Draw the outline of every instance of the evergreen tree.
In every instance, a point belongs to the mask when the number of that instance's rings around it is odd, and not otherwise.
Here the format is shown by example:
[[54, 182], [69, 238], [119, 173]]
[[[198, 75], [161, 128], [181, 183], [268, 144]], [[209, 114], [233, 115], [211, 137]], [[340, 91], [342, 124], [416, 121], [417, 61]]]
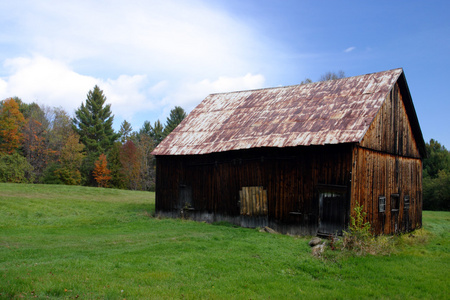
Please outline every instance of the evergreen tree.
[[111, 104], [105, 105], [106, 99], [101, 89], [96, 85], [87, 95], [86, 104], [82, 103], [81, 107], [75, 112], [75, 117], [72, 121], [72, 126], [75, 132], [79, 134], [81, 143], [85, 144], [87, 155], [82, 167], [82, 172], [87, 184], [91, 185], [96, 184], [92, 176], [92, 172], [94, 169], [94, 163], [101, 153], [107, 153], [113, 145], [115, 141], [119, 138], [119, 134], [115, 133], [112, 127], [114, 117], [111, 112], [110, 105]]
[[112, 127], [114, 117], [111, 112], [111, 104], [105, 105], [106, 98], [103, 94], [103, 91], [96, 85], [92, 91], [87, 94], [86, 104], [82, 103], [81, 107], [75, 112], [75, 117], [73, 120], [73, 128], [80, 136], [80, 140], [86, 147], [88, 153], [100, 153], [107, 152], [112, 146], [114, 142], [118, 139], [119, 135], [115, 133]]
[[146, 135], [150, 137], [152, 133], [153, 128], [152, 127], [150, 122], [149, 121], [145, 121], [142, 127], [139, 131], [139, 135]]
[[123, 144], [124, 143], [130, 138], [132, 131], [132, 127], [130, 123], [125, 120], [124, 120], [121, 125], [121, 127], [119, 131], [120, 140]]
[[152, 140], [155, 147], [163, 140], [164, 136], [164, 128], [160, 121], [158, 120], [154, 123], [153, 127], [149, 121], [145, 121], [142, 127], [139, 131], [138, 135], [140, 141], [142, 138], [142, 136], [147, 136]]
[[164, 133], [164, 128], [160, 121], [158, 119], [154, 124], [153, 128], [152, 129], [150, 137], [152, 138], [156, 146], [163, 140], [165, 136]]
[[167, 119], [163, 134], [163, 138], [167, 137], [182, 121], [186, 116], [186, 114], [182, 107], [176, 106], [175, 107], [175, 108], [171, 110], [170, 115]]

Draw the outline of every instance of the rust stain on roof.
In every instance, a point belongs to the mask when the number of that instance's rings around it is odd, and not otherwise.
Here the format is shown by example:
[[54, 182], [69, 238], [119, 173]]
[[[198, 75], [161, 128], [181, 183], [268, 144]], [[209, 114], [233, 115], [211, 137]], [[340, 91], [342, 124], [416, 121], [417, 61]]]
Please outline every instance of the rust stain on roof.
[[363, 137], [391, 89], [403, 71], [399, 69], [329, 81], [300, 85], [244, 91], [216, 94], [211, 94], [201, 102], [171, 134], [163, 140], [153, 152], [152, 155], [183, 155], [202, 154], [260, 147], [285, 147], [332, 144], [359, 142]]

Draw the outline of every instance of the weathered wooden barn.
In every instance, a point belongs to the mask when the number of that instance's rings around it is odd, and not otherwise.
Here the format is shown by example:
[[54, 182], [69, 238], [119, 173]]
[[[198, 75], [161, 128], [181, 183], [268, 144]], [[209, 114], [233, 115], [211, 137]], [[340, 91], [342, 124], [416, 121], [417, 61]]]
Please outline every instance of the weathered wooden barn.
[[366, 216], [376, 234], [386, 234], [409, 231], [422, 226], [422, 158], [426, 155], [425, 145], [403, 70], [395, 69], [382, 72], [330, 81], [283, 87], [215, 94], [209, 95], [189, 115], [153, 152], [156, 157], [156, 212], [160, 215], [213, 222], [226, 221], [246, 227], [258, 227], [267, 226], [284, 233], [313, 235], [341, 233], [347, 226], [355, 204], [363, 205]]

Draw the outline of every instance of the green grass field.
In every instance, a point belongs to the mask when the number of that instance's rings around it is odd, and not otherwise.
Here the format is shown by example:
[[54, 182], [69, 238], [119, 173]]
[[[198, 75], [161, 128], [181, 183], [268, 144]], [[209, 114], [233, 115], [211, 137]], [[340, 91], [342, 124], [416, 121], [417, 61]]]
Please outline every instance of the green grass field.
[[236, 228], [225, 224], [217, 225], [181, 220], [153, 218], [154, 206], [154, 193], [94, 188], [51, 185], [0, 184], [0, 298], [129, 299], [170, 299], [174, 298], [201, 299], [351, 299], [372, 298], [395, 299], [450, 299], [450, 212], [424, 212], [424, 229], [416, 242], [405, 239], [394, 254], [387, 256], [370, 256], [334, 255], [332, 260], [312, 257], [307, 237], [303, 238], [263, 233], [255, 229]]

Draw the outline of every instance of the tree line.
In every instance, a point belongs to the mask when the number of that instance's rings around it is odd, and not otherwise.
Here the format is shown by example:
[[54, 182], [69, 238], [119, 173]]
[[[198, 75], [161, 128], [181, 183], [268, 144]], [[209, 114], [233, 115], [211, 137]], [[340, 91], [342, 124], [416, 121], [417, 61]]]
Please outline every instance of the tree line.
[[187, 115], [179, 105], [172, 109], [165, 125], [158, 120], [153, 125], [147, 120], [138, 131], [133, 131], [130, 123], [124, 120], [116, 133], [113, 128], [114, 116], [103, 92], [99, 87], [95, 86], [87, 95], [86, 99], [76, 111], [73, 118], [62, 108], [48, 107], [34, 103], [26, 104], [19, 97], [10, 98], [0, 101], [0, 182], [60, 184], [95, 186], [139, 190], [154, 190], [155, 180], [155, 166], [151, 152]]
[[450, 152], [442, 145], [438, 141], [431, 139], [426, 145], [427, 157], [423, 161], [423, 210], [441, 210], [450, 211]]

